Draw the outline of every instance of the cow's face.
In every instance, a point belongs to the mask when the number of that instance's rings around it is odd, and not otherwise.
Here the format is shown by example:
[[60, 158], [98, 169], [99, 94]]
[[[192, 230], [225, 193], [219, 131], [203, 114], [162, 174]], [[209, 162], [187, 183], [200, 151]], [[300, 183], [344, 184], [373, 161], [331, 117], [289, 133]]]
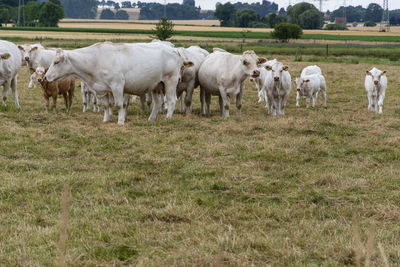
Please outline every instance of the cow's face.
[[27, 53], [28, 53], [30, 49], [30, 45], [23, 44], [25, 45], [18, 45], [18, 47], [20, 51], [22, 59], [22, 64], [26, 63], [25, 57]]
[[266, 66], [266, 69], [272, 71], [272, 76], [275, 83], [280, 83], [282, 80], [282, 75], [284, 71], [288, 71], [289, 69], [289, 67], [287, 66], [285, 66], [279, 63], [280, 64], [275, 64], [271, 66]]
[[23, 56], [23, 60], [24, 58], [27, 63], [31, 62], [36, 59], [39, 48], [37, 45], [31, 45], [33, 46], [28, 45]]
[[57, 51], [55, 59], [51, 65], [50, 66], [45, 76], [48, 82], [64, 80], [65, 79], [72, 75], [72, 67], [65, 52], [61, 49], [57, 49]]
[[367, 69], [366, 73], [369, 77], [370, 75], [374, 84], [375, 85], [379, 85], [380, 83], [381, 78], [382, 76], [386, 76], [387, 71], [386, 70], [384, 71], [379, 71], [375, 69], [372, 71], [368, 71]]
[[304, 89], [309, 81], [310, 81], [309, 79], [297, 78], [295, 80], [296, 88], [298, 92], [304, 92]]
[[185, 70], [194, 66], [194, 63], [191, 61], [184, 61], [182, 67], [181, 65], [180, 74], [180, 80], [181, 80], [184, 74]]
[[35, 72], [36, 74], [36, 78], [38, 82], [43, 82], [45, 80], [45, 76], [47, 71], [48, 70], [41, 66], [37, 67]]
[[242, 68], [245, 73], [253, 78], [255, 78], [259, 77], [260, 73], [261, 72], [257, 69], [259, 68], [261, 64], [266, 62], [266, 58], [261, 58], [256, 55], [254, 51], [245, 51], [241, 57]]

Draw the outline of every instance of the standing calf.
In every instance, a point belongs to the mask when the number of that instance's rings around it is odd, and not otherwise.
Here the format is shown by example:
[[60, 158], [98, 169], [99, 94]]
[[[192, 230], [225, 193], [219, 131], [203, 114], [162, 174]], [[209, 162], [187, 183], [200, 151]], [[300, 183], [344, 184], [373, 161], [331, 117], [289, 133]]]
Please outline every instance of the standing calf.
[[380, 114], [382, 113], [382, 109], [383, 103], [385, 96], [385, 92], [387, 88], [387, 83], [386, 70], [382, 71], [374, 67], [374, 68], [369, 71], [366, 71], [365, 84], [365, 88], [367, 92], [368, 102], [369, 102], [368, 106], [368, 110], [374, 111]]
[[300, 78], [296, 78], [295, 81], [297, 91], [296, 102], [296, 107], [300, 107], [299, 103], [301, 95], [306, 98], [306, 107], [308, 108], [310, 103], [310, 99], [313, 99], [312, 107], [314, 107], [316, 103], [318, 97], [318, 93], [321, 92], [321, 96], [323, 100], [323, 106], [326, 107], [326, 82], [324, 77], [319, 67], [314, 65], [315, 66], [309, 66], [303, 69], [302, 73]]
[[45, 101], [46, 112], [48, 112], [49, 106], [49, 98], [52, 97], [53, 99], [53, 103], [52, 108], [54, 112], [56, 112], [56, 108], [57, 96], [62, 94], [63, 95], [67, 112], [69, 112], [72, 104], [72, 100], [74, 95], [75, 83], [75, 78], [68, 78], [62, 81], [56, 82], [48, 82], [45, 76], [47, 69], [41, 66], [36, 68], [37, 79], [41, 86], [43, 90], [43, 94]]

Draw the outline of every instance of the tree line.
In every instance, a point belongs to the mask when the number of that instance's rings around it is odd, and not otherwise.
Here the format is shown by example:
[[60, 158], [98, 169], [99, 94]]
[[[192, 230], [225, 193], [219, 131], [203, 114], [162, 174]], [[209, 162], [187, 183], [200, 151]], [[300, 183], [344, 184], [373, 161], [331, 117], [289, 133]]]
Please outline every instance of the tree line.
[[64, 17], [64, 9], [61, 4], [60, 0], [51, 0], [47, 1], [39, 0], [27, 0], [24, 6], [24, 16], [21, 11], [20, 17], [20, 21], [18, 21], [18, 8], [19, 0], [0, 0], [0, 24], [14, 23], [18, 26], [34, 26], [53, 27], [57, 27], [58, 21]]

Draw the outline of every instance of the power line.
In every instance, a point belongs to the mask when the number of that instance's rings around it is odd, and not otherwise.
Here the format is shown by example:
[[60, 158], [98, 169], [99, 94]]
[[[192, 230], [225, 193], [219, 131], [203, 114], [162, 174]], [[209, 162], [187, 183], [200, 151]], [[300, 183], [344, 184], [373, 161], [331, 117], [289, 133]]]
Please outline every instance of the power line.
[[383, 11], [382, 18], [380, 26], [380, 31], [384, 31], [389, 32], [390, 30], [390, 19], [388, 5], [388, 0], [383, 0]]
[[[24, 0], [19, 0], [18, 9], [18, 14], [17, 25], [20, 26], [25, 26], [25, 20], [24, 7], [25, 3], [24, 5]], [[22, 22], [21, 20], [22, 18]]]

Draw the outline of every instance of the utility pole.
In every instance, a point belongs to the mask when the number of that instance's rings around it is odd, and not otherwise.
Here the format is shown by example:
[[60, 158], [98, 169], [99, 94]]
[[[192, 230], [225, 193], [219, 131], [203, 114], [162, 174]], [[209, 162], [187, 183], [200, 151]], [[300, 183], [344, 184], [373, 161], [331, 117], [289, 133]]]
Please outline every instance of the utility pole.
[[[24, 5], [24, 0], [19, 0], [18, 9], [18, 13], [17, 26], [25, 26], [25, 22]], [[21, 20], [22, 18], [22, 22]]]
[[381, 32], [385, 31], [388, 32], [390, 31], [390, 21], [388, 5], [388, 0], [383, 0], [383, 13], [380, 25], [380, 30]]
[[167, 14], [166, 9], [167, 5], [166, 0], [164, 0], [164, 17], [167, 18]]

